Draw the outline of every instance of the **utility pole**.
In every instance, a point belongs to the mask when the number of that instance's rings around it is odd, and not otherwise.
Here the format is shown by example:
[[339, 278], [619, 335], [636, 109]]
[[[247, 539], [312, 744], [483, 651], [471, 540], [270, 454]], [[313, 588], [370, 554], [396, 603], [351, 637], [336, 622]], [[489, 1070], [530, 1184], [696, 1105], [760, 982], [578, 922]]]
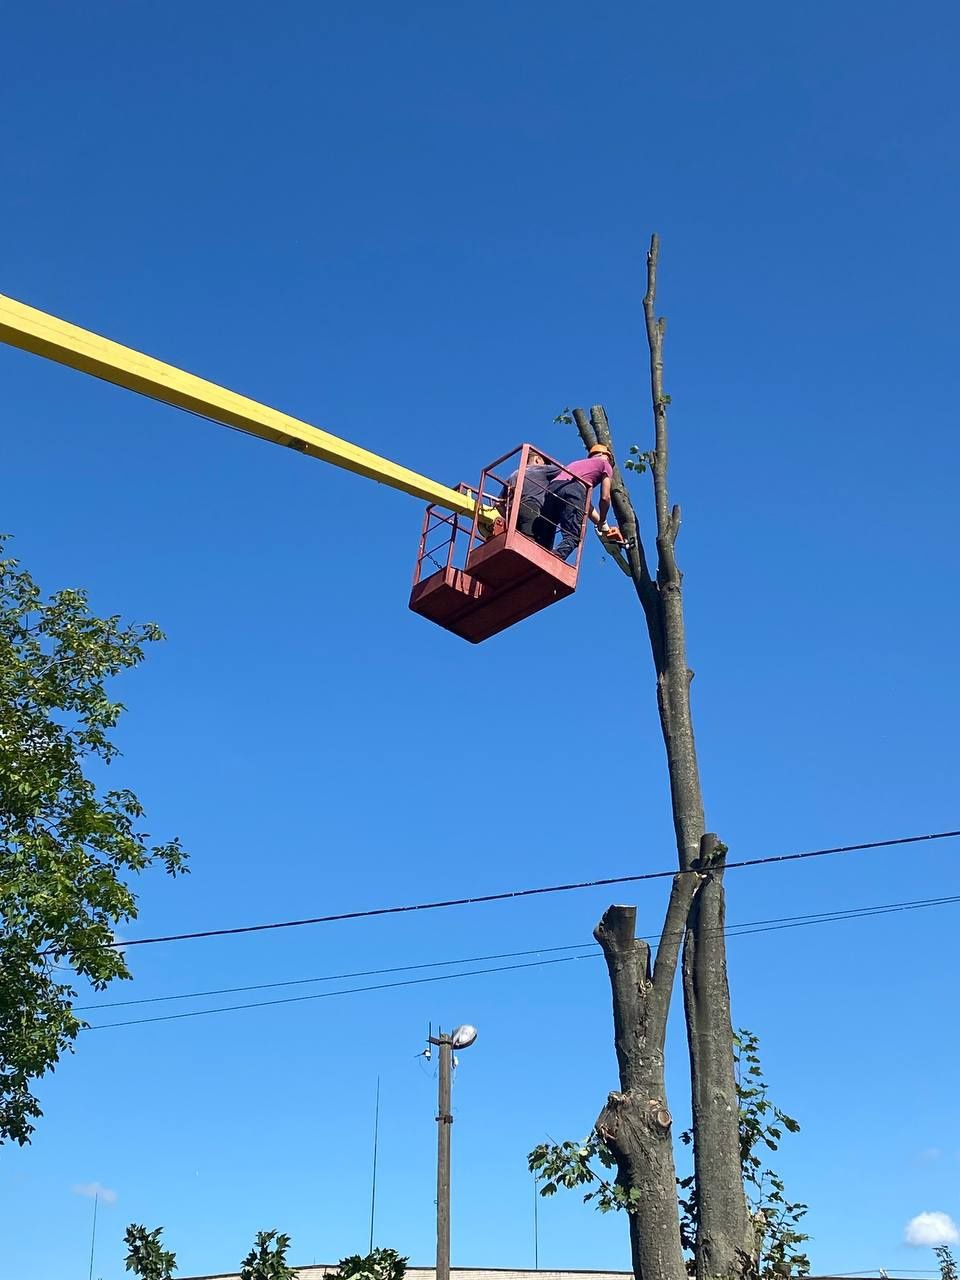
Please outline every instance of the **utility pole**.
[[[437, 1211], [436, 1280], [450, 1280], [450, 1197], [451, 1175], [451, 1129], [453, 1121], [451, 1106], [451, 1085], [454, 1048], [462, 1049], [470, 1046], [476, 1038], [476, 1028], [466, 1025], [458, 1027], [451, 1033], [445, 1034], [439, 1028], [437, 1037], [428, 1036], [428, 1044], [438, 1047], [439, 1053], [438, 1090], [438, 1108]], [[430, 1057], [429, 1047], [424, 1056]]]
[[438, 1112], [437, 1203], [436, 1280], [449, 1280], [450, 1258], [450, 1175], [452, 1114], [451, 1110], [452, 1036], [443, 1034], [438, 1028], [438, 1037], [430, 1037], [429, 1042], [439, 1048], [438, 1095]]

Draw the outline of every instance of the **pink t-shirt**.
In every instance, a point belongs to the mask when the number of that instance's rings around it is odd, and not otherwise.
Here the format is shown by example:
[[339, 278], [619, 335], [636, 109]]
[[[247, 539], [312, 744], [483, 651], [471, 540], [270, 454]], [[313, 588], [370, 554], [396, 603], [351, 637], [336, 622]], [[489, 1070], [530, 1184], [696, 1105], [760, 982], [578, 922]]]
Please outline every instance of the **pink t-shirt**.
[[605, 478], [613, 475], [611, 464], [607, 457], [601, 454], [592, 456], [564, 465], [553, 484], [563, 483], [573, 476], [584, 481], [589, 485], [591, 490]]

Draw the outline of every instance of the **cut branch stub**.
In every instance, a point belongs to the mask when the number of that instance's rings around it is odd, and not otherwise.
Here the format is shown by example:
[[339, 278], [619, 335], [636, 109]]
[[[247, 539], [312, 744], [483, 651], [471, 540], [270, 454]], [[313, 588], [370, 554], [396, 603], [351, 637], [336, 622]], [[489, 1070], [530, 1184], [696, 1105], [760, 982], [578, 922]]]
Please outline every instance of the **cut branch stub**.
[[615, 1091], [609, 1094], [606, 1105], [596, 1124], [596, 1131], [616, 1157], [635, 1159], [637, 1148], [638, 1130], [642, 1129], [660, 1139], [666, 1139], [672, 1124], [672, 1116], [663, 1098], [654, 1097], [642, 1100], [632, 1091], [625, 1092]]
[[661, 1100], [655, 1099], [651, 1099], [648, 1104], [651, 1120], [655, 1126], [663, 1131], [668, 1130], [672, 1123], [672, 1116], [665, 1103]]
[[676, 1209], [676, 1179], [669, 1112], [661, 1095], [641, 1089], [610, 1093], [595, 1126], [598, 1135], [614, 1156], [618, 1170], [617, 1183], [630, 1193], [634, 1205], [629, 1217], [633, 1268], [637, 1280], [685, 1280]]
[[635, 937], [636, 921], [636, 906], [612, 904], [604, 913], [594, 931], [594, 936], [606, 954], [622, 957], [634, 953], [639, 940]]

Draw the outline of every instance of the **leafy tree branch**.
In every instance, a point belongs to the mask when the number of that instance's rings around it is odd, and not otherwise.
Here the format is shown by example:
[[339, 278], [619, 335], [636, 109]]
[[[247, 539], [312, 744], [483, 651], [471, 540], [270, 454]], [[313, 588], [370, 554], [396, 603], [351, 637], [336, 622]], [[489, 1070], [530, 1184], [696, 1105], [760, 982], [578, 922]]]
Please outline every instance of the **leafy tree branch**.
[[[759, 1039], [753, 1032], [740, 1028], [733, 1037], [739, 1111], [740, 1161], [756, 1235], [761, 1277], [808, 1276], [810, 1260], [801, 1247], [809, 1238], [798, 1226], [808, 1210], [804, 1203], [787, 1200], [782, 1176], [766, 1164], [765, 1151], [777, 1151], [785, 1133], [799, 1133], [799, 1123], [771, 1101], [759, 1058]], [[640, 1197], [636, 1188], [628, 1188], [606, 1174], [616, 1166], [615, 1157], [596, 1129], [581, 1142], [542, 1143], [528, 1154], [528, 1168], [544, 1180], [539, 1194], [550, 1197], [560, 1189], [587, 1188], [582, 1198], [601, 1211], [622, 1210], [635, 1215]], [[681, 1240], [691, 1274], [697, 1237], [698, 1201], [694, 1174], [677, 1180]], [[690, 1130], [680, 1135], [684, 1145], [693, 1142]], [[958, 1280], [955, 1272], [942, 1280]]]
[[145, 810], [129, 788], [99, 788], [90, 773], [111, 765], [120, 753], [112, 737], [124, 707], [108, 693], [108, 681], [143, 661], [146, 646], [163, 638], [156, 625], [126, 626], [116, 615], [101, 619], [91, 612], [84, 592], [64, 589], [45, 600], [33, 579], [5, 550], [5, 540], [0, 537], [0, 1139], [26, 1144], [42, 1111], [31, 1087], [70, 1049], [84, 1024], [73, 1012], [76, 989], [62, 974], [70, 969], [100, 991], [115, 979], [130, 977], [122, 951], [115, 946], [115, 927], [137, 917], [137, 902], [127, 878], [157, 864], [173, 876], [185, 870], [186, 855], [176, 839], [155, 845], [140, 827]]

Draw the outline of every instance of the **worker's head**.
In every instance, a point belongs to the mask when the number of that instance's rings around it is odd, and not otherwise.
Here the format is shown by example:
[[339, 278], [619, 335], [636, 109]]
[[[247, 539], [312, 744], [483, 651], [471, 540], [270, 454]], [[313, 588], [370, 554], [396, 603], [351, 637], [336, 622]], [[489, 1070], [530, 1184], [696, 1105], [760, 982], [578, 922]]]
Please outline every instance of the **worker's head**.
[[544, 456], [539, 452], [535, 450], [530, 450], [528, 457], [528, 465], [533, 466], [542, 466], [545, 462]]
[[601, 443], [596, 443], [588, 449], [588, 457], [599, 456], [605, 456], [612, 466], [614, 463], [614, 459], [612, 449], [608, 445]]

